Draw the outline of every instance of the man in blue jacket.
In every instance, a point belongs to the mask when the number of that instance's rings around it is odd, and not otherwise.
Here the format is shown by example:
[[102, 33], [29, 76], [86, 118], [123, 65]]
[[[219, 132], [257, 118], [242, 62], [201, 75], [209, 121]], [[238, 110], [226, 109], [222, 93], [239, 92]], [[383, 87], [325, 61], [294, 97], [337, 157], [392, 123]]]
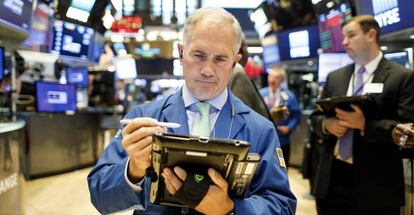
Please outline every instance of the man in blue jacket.
[[300, 122], [301, 112], [299, 104], [294, 94], [289, 90], [285, 87], [281, 86], [286, 78], [286, 73], [284, 69], [280, 67], [273, 67], [268, 70], [268, 87], [260, 89], [260, 93], [264, 100], [271, 113], [273, 109], [279, 109], [282, 105], [286, 107], [289, 113], [284, 120], [274, 122], [276, 126], [278, 132], [278, 136], [283, 153], [284, 158], [287, 163], [289, 162], [290, 146], [290, 135], [293, 130], [297, 127]]
[[[234, 17], [223, 9], [213, 8], [204, 8], [196, 11], [187, 19], [184, 29], [184, 44], [178, 46], [183, 69], [185, 84], [181, 89], [167, 98], [135, 107], [124, 118], [135, 120], [121, 128], [96, 165], [89, 175], [88, 180], [92, 203], [102, 213], [111, 213], [119, 211], [134, 209], [134, 214], [226, 214], [234, 212], [238, 214], [295, 214], [296, 200], [290, 189], [286, 172], [283, 167], [284, 163], [283, 158], [276, 153], [279, 144], [274, 127], [269, 121], [246, 106], [229, 91], [227, 87], [233, 67], [241, 57], [237, 54], [241, 41], [241, 27]], [[201, 103], [210, 107], [207, 115], [210, 128], [210, 136], [245, 140], [251, 143], [250, 152], [255, 152], [261, 155], [261, 161], [244, 198], [230, 198], [228, 194], [228, 184], [218, 172], [210, 168], [208, 174], [212, 182], [207, 193], [197, 206], [191, 209], [150, 204], [149, 200], [151, 179], [145, 176], [146, 169], [151, 165], [150, 155], [153, 141], [152, 136], [155, 132], [165, 131], [162, 127], [157, 126], [157, 122], [173, 122], [180, 123], [181, 127], [167, 130], [169, 132], [183, 134], [195, 134], [200, 121], [207, 117], [198, 110]], [[165, 168], [162, 174], [167, 190], [173, 195], [180, 189], [186, 176], [186, 172], [178, 166], [171, 169]]]

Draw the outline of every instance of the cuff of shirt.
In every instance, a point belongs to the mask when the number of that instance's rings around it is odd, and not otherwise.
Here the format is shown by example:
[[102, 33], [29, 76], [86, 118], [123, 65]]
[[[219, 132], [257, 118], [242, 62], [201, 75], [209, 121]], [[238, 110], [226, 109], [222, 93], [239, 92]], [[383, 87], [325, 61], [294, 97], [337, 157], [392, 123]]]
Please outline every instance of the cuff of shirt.
[[135, 184], [130, 181], [127, 175], [127, 172], [129, 164], [130, 159], [128, 156], [128, 159], [126, 163], [124, 174], [125, 181], [126, 181], [128, 185], [132, 188], [134, 192], [138, 192], [142, 191], [142, 185], [145, 179], [145, 177], [142, 178], [142, 180]]

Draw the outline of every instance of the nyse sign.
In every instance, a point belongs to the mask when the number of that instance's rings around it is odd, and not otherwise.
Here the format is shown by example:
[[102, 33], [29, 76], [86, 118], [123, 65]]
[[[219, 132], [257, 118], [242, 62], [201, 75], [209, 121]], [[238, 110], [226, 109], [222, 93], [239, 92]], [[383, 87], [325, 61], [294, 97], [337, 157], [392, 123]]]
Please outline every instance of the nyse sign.
[[399, 9], [398, 7], [391, 9], [381, 13], [375, 15], [375, 18], [379, 24], [381, 28], [386, 26], [394, 24], [400, 22], [400, 18]]

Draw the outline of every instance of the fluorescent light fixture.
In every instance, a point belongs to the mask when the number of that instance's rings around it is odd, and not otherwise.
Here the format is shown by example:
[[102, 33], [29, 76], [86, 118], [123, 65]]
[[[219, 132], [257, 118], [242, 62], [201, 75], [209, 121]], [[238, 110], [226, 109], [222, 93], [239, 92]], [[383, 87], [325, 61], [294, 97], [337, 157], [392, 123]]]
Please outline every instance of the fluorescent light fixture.
[[312, 4], [314, 5], [318, 4], [321, 0], [312, 0]]
[[334, 6], [334, 2], [332, 1], [331, 1], [327, 3], [326, 6], [328, 8], [332, 8]]
[[66, 14], [67, 17], [70, 18], [86, 23], [90, 14], [89, 13], [89, 12], [72, 7], [69, 7]]
[[263, 52], [263, 47], [247, 47], [248, 53], [251, 54], [262, 54]]
[[382, 46], [379, 48], [383, 51], [389, 50], [388, 49], [388, 47], [386, 46]]
[[409, 36], [410, 39], [414, 39], [414, 34], [412, 35]]

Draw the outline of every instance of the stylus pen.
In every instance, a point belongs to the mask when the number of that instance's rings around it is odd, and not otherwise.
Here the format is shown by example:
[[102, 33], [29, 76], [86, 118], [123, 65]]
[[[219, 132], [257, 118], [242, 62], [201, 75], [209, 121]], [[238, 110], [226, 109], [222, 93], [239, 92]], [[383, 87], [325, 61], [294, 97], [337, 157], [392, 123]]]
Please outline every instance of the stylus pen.
[[[172, 128], [179, 128], [181, 125], [177, 123], [167, 122], [157, 122], [157, 125], [161, 127]], [[133, 119], [124, 119], [120, 120], [120, 123], [125, 125], [133, 121]]]

